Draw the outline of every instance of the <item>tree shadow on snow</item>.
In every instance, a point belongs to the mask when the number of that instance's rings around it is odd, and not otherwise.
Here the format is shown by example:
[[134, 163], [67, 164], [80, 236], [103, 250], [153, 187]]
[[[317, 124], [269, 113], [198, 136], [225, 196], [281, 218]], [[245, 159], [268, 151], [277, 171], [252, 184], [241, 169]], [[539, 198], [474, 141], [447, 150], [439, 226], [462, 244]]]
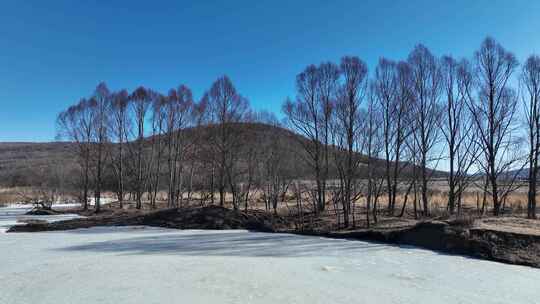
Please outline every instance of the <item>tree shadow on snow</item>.
[[290, 257], [313, 256], [339, 256], [351, 251], [360, 252], [387, 250], [392, 246], [374, 243], [314, 237], [309, 237], [289, 234], [263, 233], [240, 231], [213, 232], [205, 231], [193, 231], [188, 234], [162, 234], [151, 236], [142, 236], [97, 242], [92, 242], [87, 244], [72, 246], [56, 249], [62, 251], [82, 251], [133, 254], [173, 254], [191, 256], [231, 256], [254, 257]]

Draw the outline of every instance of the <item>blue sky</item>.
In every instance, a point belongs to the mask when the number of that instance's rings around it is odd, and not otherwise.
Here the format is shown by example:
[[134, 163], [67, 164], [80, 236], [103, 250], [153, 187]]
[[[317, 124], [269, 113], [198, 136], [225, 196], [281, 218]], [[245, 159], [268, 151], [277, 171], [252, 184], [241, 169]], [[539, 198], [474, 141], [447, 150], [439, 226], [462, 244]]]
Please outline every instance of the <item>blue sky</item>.
[[249, 98], [253, 107], [279, 112], [284, 97], [295, 95], [294, 78], [306, 65], [329, 60], [336, 61], [344, 55], [356, 55], [366, 61], [371, 72], [380, 56], [403, 60], [416, 43], [423, 43], [438, 55], [471, 56], [486, 35], [490, 35], [516, 54], [521, 63], [529, 54], [540, 52], [540, 1], [271, 1], [43, 1], [3, 0], [0, 5], [0, 141], [49, 141], [54, 139], [56, 114], [82, 97], [89, 95], [100, 81], [105, 81], [113, 90], [144, 85], [163, 92], [182, 83], [188, 85], [198, 99], [215, 78], [223, 74], [229, 75], [240, 92]]

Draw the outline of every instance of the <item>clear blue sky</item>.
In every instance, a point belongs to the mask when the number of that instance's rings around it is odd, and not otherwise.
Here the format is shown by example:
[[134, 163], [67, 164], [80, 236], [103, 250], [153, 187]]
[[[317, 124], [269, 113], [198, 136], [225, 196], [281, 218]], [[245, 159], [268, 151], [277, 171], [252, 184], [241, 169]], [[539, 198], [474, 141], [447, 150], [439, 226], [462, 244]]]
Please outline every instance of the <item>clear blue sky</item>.
[[294, 96], [295, 75], [309, 64], [329, 60], [337, 61], [344, 55], [356, 55], [366, 60], [371, 72], [380, 56], [403, 59], [417, 42], [425, 44], [437, 55], [471, 56], [486, 35], [490, 35], [514, 52], [521, 62], [529, 54], [540, 51], [540, 1], [266, 1], [43, 1], [3, 0], [0, 4], [0, 141], [48, 141], [54, 139], [56, 114], [83, 96], [89, 95], [100, 81], [105, 81], [111, 89], [132, 89], [141, 84], [163, 92], [182, 83], [187, 84], [198, 99], [214, 79], [223, 74], [230, 76], [241, 93], [249, 98], [254, 108], [279, 112], [281, 103], [286, 96]]

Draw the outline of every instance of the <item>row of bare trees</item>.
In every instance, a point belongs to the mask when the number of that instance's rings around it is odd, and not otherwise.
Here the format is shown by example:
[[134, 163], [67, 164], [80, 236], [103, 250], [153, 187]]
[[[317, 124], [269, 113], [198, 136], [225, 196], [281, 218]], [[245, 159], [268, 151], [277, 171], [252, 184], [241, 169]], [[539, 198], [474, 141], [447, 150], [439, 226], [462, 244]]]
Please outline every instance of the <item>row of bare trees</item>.
[[[395, 61], [381, 57], [371, 78], [366, 64], [357, 57], [343, 57], [339, 63], [326, 62], [309, 66], [296, 77], [297, 95], [283, 103], [284, 123], [290, 131], [303, 136], [288, 136], [272, 113], [255, 113], [226, 76], [217, 79], [199, 101], [194, 101], [191, 91], [184, 84], [164, 95], [141, 86], [130, 93], [125, 90], [111, 93], [105, 84], [100, 84], [93, 94], [59, 114], [57, 120], [59, 137], [76, 143], [80, 175], [77, 182], [85, 209], [92, 193], [95, 207], [99, 212], [103, 190], [114, 191], [121, 207], [126, 199], [135, 202], [138, 209], [145, 201], [154, 209], [158, 200], [166, 201], [168, 207], [177, 207], [188, 201], [223, 205], [231, 203], [234, 209], [246, 208], [254, 200], [263, 201], [267, 209], [277, 210], [279, 205], [292, 197], [301, 203], [306, 198], [315, 214], [321, 213], [330, 205], [335, 206], [337, 218], [347, 227], [356, 223], [355, 210], [363, 200], [367, 223], [376, 222], [379, 211], [400, 216], [412, 209], [415, 217], [430, 215], [430, 202], [436, 167], [447, 171], [449, 213], [462, 212], [464, 192], [472, 186], [483, 188], [484, 200], [491, 200], [494, 216], [503, 212], [505, 199], [517, 188], [517, 181], [524, 168], [529, 167], [528, 217], [536, 217], [536, 189], [540, 148], [540, 57], [530, 56], [519, 73], [516, 58], [491, 38], [486, 38], [471, 59], [455, 59], [450, 56], [436, 57], [423, 45], [416, 46], [405, 60]], [[265, 136], [256, 136], [246, 122], [263, 122], [267, 124]], [[528, 153], [519, 147], [522, 140], [528, 140]], [[295, 138], [299, 148], [290, 147], [288, 138]], [[523, 116], [519, 110], [520, 99], [523, 105]]]
[[[370, 208], [374, 208], [373, 219], [377, 220], [377, 204], [381, 195], [386, 195], [387, 212], [392, 215], [396, 212], [398, 193], [402, 196], [400, 216], [404, 213], [407, 202], [412, 200], [415, 217], [430, 214], [431, 183], [436, 167], [447, 171], [449, 213], [461, 212], [464, 192], [471, 186], [481, 187], [493, 206], [493, 215], [500, 215], [506, 199], [519, 185], [517, 181], [525, 167], [529, 167], [528, 217], [536, 218], [536, 189], [540, 148], [540, 60], [536, 55], [528, 58], [518, 77], [520, 88], [516, 89], [514, 76], [518, 67], [516, 57], [491, 38], [486, 38], [471, 60], [463, 59], [457, 60], [450, 56], [436, 57], [423, 45], [417, 45], [405, 60], [396, 62], [385, 58], [380, 59], [372, 79], [368, 79], [366, 65], [357, 57], [344, 57], [339, 65], [325, 62], [318, 66], [310, 65], [297, 76], [297, 95], [295, 100], [288, 99], [283, 106], [289, 128], [309, 139], [302, 142], [307, 157], [305, 161], [312, 169], [315, 184], [312, 198], [315, 211], [322, 212], [330, 199], [340, 203], [345, 226], [349, 225], [351, 210], [359, 197], [365, 196], [368, 224]], [[328, 171], [333, 165], [337, 171], [337, 184], [330, 192]], [[524, 120], [528, 131], [529, 153], [520, 148], [525, 134], [521, 130]], [[524, 115], [520, 116], [518, 109], [520, 96], [523, 102]], [[325, 196], [332, 191], [331, 198]]]
[[167, 207], [178, 207], [185, 201], [193, 201], [195, 193], [202, 204], [209, 203], [223, 206], [232, 199], [234, 209], [247, 208], [255, 190], [264, 189], [261, 196], [267, 203], [267, 208], [276, 211], [279, 202], [283, 201], [291, 180], [292, 166], [283, 158], [287, 149], [280, 133], [269, 133], [255, 145], [244, 141], [255, 126], [244, 128], [239, 124], [246, 122], [264, 122], [279, 131], [279, 122], [272, 113], [256, 113], [250, 110], [247, 99], [239, 94], [228, 77], [224, 76], [215, 81], [199, 101], [194, 101], [190, 89], [183, 84], [164, 95], [141, 86], [131, 93], [125, 90], [111, 92], [104, 83], [99, 84], [94, 93], [59, 114], [57, 118], [58, 138], [76, 143], [79, 174], [74, 186], [80, 190], [80, 199], [85, 209], [92, 200], [96, 211], [100, 210], [104, 190], [114, 192], [122, 209], [126, 199], [135, 203], [136, 208], [140, 209], [146, 201], [152, 209], [159, 200], [167, 200]]
[[327, 190], [331, 161], [336, 169], [338, 182], [331, 190], [333, 203], [341, 205], [345, 227], [349, 225], [349, 216], [352, 210], [352, 202], [357, 200], [360, 194], [358, 184], [359, 170], [362, 159], [357, 152], [362, 151], [362, 118], [362, 104], [366, 98], [367, 88], [367, 65], [357, 57], [343, 57], [339, 65], [328, 62], [318, 66], [310, 65], [302, 73], [297, 76], [297, 85], [298, 95], [295, 101], [287, 100], [283, 106], [283, 110], [288, 119], [289, 127], [294, 131], [304, 136], [307, 140], [300, 140], [305, 152], [305, 160], [314, 173], [315, 189], [312, 196], [314, 212], [323, 212], [327, 203]]

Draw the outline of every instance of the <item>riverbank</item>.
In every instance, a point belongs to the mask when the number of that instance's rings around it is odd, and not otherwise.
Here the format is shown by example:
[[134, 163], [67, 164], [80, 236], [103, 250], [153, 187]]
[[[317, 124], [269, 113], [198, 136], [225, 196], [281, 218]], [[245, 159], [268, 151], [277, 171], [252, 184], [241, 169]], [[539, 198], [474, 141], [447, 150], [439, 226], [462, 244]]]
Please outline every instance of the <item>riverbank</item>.
[[528, 266], [540, 268], [540, 235], [520, 233], [477, 227], [464, 227], [443, 221], [425, 221], [404, 229], [369, 229], [353, 231], [321, 232], [303, 232], [302, 234], [341, 239], [367, 240], [392, 244], [417, 246], [423, 248], [451, 254], [456, 254], [510, 264]]
[[511, 264], [540, 268], [540, 233], [535, 229], [538, 223], [530, 223], [523, 219], [511, 218], [492, 219], [492, 218], [478, 219], [469, 223], [458, 221], [442, 221], [432, 220], [420, 222], [406, 222], [400, 225], [351, 230], [327, 231], [295, 230], [287, 219], [261, 211], [242, 212], [215, 206], [179, 209], [167, 209], [155, 211], [108, 211], [101, 214], [82, 213], [87, 217], [55, 222], [49, 222], [37, 220], [11, 227], [7, 232], [31, 232], [68, 230], [101, 226], [147, 226], [178, 229], [215, 229], [219, 230], [242, 229], [263, 232], [280, 232], [343, 239], [365, 240], [402, 245], [410, 245], [446, 253], [465, 255], [477, 258]]
[[[217, 230], [244, 229], [262, 232], [275, 232], [288, 230], [284, 219], [262, 211], [256, 211], [242, 212], [216, 206], [194, 207], [178, 209], [174, 208], [151, 211], [119, 210], [107, 209], [100, 213], [96, 214], [91, 211], [69, 210], [63, 210], [62, 213], [77, 213], [85, 217], [65, 221], [51, 222], [35, 220], [26, 224], [13, 226], [6, 232], [28, 232], [57, 231], [104, 226], [137, 226], [142, 225], [156, 227], [178, 229], [212, 229]], [[32, 211], [28, 214], [40, 214], [41, 212]]]

